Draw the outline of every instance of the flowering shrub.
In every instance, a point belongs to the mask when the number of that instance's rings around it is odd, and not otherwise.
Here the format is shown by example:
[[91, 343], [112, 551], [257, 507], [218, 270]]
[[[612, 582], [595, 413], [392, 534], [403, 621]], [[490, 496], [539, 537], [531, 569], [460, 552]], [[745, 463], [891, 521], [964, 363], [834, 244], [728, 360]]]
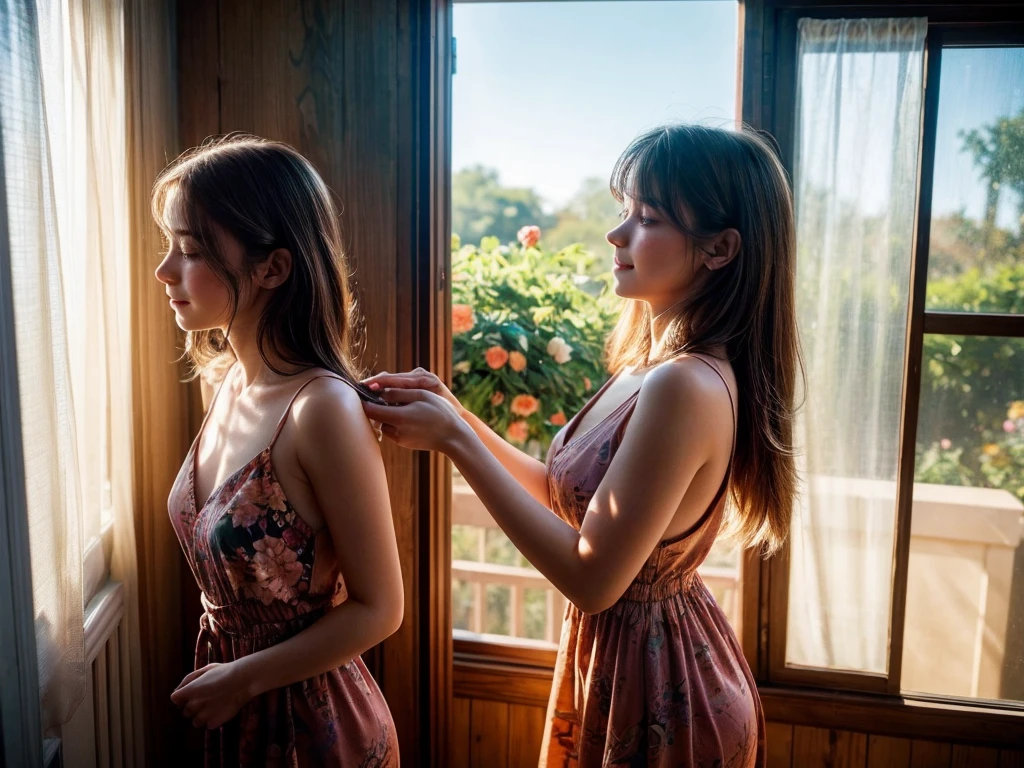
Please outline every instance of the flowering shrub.
[[595, 258], [578, 245], [548, 253], [540, 246], [541, 230], [533, 225], [519, 230], [519, 244], [503, 245], [494, 238], [483, 238], [479, 247], [462, 245], [453, 237], [453, 390], [464, 406], [513, 443], [540, 457], [557, 431], [579, 409], [607, 377], [602, 361], [604, 341], [615, 320], [615, 303], [609, 274], [596, 271]]

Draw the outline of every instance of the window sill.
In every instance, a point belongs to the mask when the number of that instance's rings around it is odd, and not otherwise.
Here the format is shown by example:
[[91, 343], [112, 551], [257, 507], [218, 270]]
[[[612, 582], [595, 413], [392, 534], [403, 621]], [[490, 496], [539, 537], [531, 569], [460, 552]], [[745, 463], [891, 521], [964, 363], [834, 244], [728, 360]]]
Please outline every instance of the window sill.
[[85, 662], [90, 665], [115, 631], [125, 612], [124, 595], [124, 588], [121, 582], [108, 581], [96, 594], [86, 608], [84, 628], [85, 648]]

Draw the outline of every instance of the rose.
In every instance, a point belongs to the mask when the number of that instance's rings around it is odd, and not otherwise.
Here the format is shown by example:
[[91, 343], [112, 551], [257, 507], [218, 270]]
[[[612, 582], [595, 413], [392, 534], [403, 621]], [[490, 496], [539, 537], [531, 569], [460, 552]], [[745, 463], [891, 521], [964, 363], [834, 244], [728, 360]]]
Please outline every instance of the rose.
[[509, 408], [513, 414], [520, 416], [527, 417], [537, 412], [540, 405], [539, 401], [532, 395], [521, 394], [514, 397]]
[[940, 441], [940, 445], [943, 450], [949, 450], [952, 446], [952, 442], [949, 438], [944, 438]]
[[517, 232], [517, 239], [524, 248], [532, 248], [539, 242], [541, 235], [540, 227], [533, 225], [528, 226], [524, 226]]
[[549, 423], [555, 426], [563, 426], [567, 423], [567, 419], [563, 411], [558, 411], [549, 418]]
[[509, 355], [509, 364], [513, 371], [520, 372], [524, 370], [527, 366], [527, 360], [525, 355], [518, 351], [512, 351]]
[[508, 362], [509, 356], [508, 352], [503, 348], [499, 346], [492, 346], [485, 352], [485, 358], [488, 366], [492, 369], [496, 370], [502, 368]]
[[564, 364], [570, 361], [573, 348], [560, 337], [555, 336], [548, 343], [546, 350], [548, 355], [555, 359], [558, 364]]
[[452, 334], [458, 334], [468, 332], [475, 326], [475, 318], [472, 308], [466, 304], [454, 304], [452, 308]]
[[1008, 433], [1013, 433], [1016, 429], [1016, 425], [1014, 421], [1008, 419], [1008, 420], [1004, 421], [1003, 426], [1004, 431]]
[[510, 424], [506, 432], [506, 436], [509, 441], [517, 443], [524, 443], [527, 439], [529, 435], [529, 429], [527, 423], [522, 420], [517, 420]]

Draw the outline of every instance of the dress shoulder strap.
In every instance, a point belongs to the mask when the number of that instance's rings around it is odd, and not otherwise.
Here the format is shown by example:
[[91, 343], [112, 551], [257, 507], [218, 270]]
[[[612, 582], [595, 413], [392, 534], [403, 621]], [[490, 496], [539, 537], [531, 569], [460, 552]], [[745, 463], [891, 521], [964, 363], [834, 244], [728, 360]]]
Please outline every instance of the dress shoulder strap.
[[309, 384], [318, 379], [325, 378], [332, 378], [343, 382], [352, 386], [341, 377], [334, 374], [319, 374], [311, 377], [299, 387], [290, 400], [277, 426], [270, 443], [271, 448], [274, 446], [286, 422], [292, 407], [295, 401], [301, 393]]

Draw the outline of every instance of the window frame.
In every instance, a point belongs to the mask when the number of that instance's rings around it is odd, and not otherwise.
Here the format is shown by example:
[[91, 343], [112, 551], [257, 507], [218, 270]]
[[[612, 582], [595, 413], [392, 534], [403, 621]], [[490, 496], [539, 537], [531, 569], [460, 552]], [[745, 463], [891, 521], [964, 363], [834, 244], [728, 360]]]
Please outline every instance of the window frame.
[[[761, 4], [763, 57], [743, 70], [744, 82], [764, 82], [761, 103], [742, 113], [746, 122], [769, 131], [777, 138], [786, 170], [793, 171], [797, 82], [797, 21], [801, 18], [859, 18], [927, 16], [928, 30], [924, 63], [924, 94], [918, 176], [918, 194], [911, 268], [911, 294], [908, 314], [901, 407], [889, 655], [887, 674], [787, 666], [785, 660], [788, 611], [790, 541], [776, 557], [760, 565], [760, 580], [768, 585], [745, 599], [745, 604], [759, 604], [757, 638], [744, 638], [746, 651], [758, 662], [758, 681], [780, 687], [793, 686], [868, 694], [883, 694], [901, 701], [970, 709], [982, 714], [1005, 713], [1018, 723], [1010, 727], [1024, 728], [1024, 703], [999, 702], [901, 692], [901, 681], [915, 463], [915, 449], [920, 399], [923, 336], [938, 333], [975, 336], [1024, 337], [1024, 315], [927, 311], [925, 307], [931, 219], [931, 205], [942, 54], [943, 47], [993, 47], [1024, 44], [1024, 10], [1008, 3], [977, 9], [961, 4], [911, 4], [901, 7], [821, 1], [814, 3], [767, 0]], [[747, 584], [750, 591], [761, 585]]]

